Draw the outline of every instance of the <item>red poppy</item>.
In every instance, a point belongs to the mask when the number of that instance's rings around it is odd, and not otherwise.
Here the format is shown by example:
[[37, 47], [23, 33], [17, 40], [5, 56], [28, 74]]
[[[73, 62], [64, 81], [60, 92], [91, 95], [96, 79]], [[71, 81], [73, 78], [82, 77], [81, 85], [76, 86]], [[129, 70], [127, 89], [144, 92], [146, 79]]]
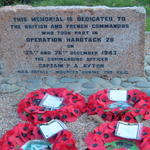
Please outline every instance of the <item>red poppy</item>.
[[[19, 149], [17, 150], [22, 150], [22, 146], [29, 141], [32, 140], [44, 139], [37, 125], [28, 123], [20, 123], [11, 130], [7, 132], [3, 136], [0, 140], [0, 149], [3, 150], [14, 150]], [[53, 143], [52, 150], [61, 150], [59, 149], [68, 150], [77, 150], [76, 146], [76, 142], [73, 137], [72, 133], [70, 131], [64, 130], [53, 137], [49, 139], [48, 139], [52, 145]]]
[[149, 109], [145, 111], [144, 119], [147, 120], [149, 120], [150, 118], [150, 109]]
[[146, 137], [148, 138], [144, 138], [142, 144], [140, 146], [141, 150], [150, 150], [150, 143], [149, 145], [150, 141], [150, 137]]
[[128, 93], [128, 102], [132, 104], [136, 104], [137, 102], [143, 98], [147, 97], [147, 94], [137, 89], [131, 89], [133, 90], [129, 90]]
[[121, 120], [126, 122], [133, 123], [138, 121], [136, 120], [135, 117], [130, 111], [126, 111], [121, 117]]
[[[103, 90], [93, 94], [90, 97], [89, 95], [86, 111], [87, 109], [88, 114], [91, 115], [97, 114], [105, 120], [110, 121], [117, 121], [119, 120], [131, 122], [137, 122], [150, 119], [150, 112], [148, 111], [150, 107], [150, 97], [146, 95], [147, 94], [137, 89], [133, 89], [128, 91], [128, 95], [127, 102], [130, 106], [121, 110], [120, 110], [119, 106], [115, 108], [109, 108], [109, 105], [114, 103], [114, 102], [110, 100], [108, 94], [109, 90], [107, 89]], [[138, 116], [142, 116], [142, 117], [138, 119], [137, 115]]]
[[89, 132], [85, 139], [85, 143], [86, 143], [89, 150], [105, 150], [105, 147], [103, 141], [98, 140], [100, 139], [100, 137], [98, 138], [99, 137], [95, 138], [96, 134], [90, 132], [90, 134]]
[[[106, 122], [95, 128], [93, 132], [89, 132], [86, 137], [85, 139], [85, 143], [86, 143], [89, 150], [105, 150], [109, 147], [108, 144], [116, 141], [120, 142], [120, 144], [123, 144], [121, 140], [126, 140], [120, 137], [115, 136], [115, 131], [117, 123], [118, 122], [114, 121], [112, 122]], [[143, 127], [142, 133], [141, 137], [142, 136], [141, 140], [132, 140], [128, 139], [128, 141], [134, 142], [139, 149], [144, 150], [149, 150], [150, 146], [149, 144], [150, 142], [150, 128], [148, 127]], [[125, 150], [127, 149], [122, 146], [122, 148], [115, 149], [118, 150]], [[131, 144], [127, 145], [128, 146]], [[94, 146], [96, 147], [93, 147]]]
[[68, 143], [64, 143], [60, 142], [55, 144], [54, 143], [53, 150], [77, 150], [77, 148], [76, 148], [74, 143], [70, 142]]
[[[76, 120], [80, 115], [86, 111], [85, 104], [85, 98], [77, 93], [73, 93], [73, 91], [68, 91], [67, 89], [63, 88], [50, 88], [48, 89], [42, 89], [35, 91], [32, 92], [27, 95], [25, 99], [21, 100], [21, 101], [18, 105], [18, 112], [21, 119], [36, 123], [43, 123], [50, 119], [59, 119], [63, 121], [72, 122]], [[45, 108], [40, 106], [39, 107], [40, 102], [46, 93], [47, 93], [53, 96], [61, 97], [65, 100], [63, 100], [63, 105], [61, 108], [53, 110], [45, 110]]]

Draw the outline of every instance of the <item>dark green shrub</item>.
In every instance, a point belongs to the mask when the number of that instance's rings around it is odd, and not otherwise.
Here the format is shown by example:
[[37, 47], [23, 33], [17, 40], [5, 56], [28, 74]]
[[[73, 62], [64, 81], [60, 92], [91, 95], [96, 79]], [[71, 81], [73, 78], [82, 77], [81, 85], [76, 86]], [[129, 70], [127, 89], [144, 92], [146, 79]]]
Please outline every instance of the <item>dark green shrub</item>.
[[0, 6], [4, 6], [18, 4], [16, 3], [23, 4], [27, 4], [31, 3], [31, 0], [0, 0]]

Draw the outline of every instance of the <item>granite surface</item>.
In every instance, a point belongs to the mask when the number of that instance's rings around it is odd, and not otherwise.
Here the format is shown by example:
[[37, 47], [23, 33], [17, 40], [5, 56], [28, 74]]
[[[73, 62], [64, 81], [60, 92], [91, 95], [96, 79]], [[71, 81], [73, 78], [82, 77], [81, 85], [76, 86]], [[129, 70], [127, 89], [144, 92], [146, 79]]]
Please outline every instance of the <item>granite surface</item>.
[[145, 11], [143, 7], [125, 7], [121, 8], [97, 7], [73, 6], [69, 7], [42, 7], [20, 6], [9, 6], [0, 8], [0, 33], [1, 31], [0, 40], [0, 71], [7, 73], [17, 73], [21, 75], [46, 75], [56, 75], [60, 77], [91, 77], [96, 76], [108, 78], [117, 77], [143, 76], [144, 70], [144, 33]]

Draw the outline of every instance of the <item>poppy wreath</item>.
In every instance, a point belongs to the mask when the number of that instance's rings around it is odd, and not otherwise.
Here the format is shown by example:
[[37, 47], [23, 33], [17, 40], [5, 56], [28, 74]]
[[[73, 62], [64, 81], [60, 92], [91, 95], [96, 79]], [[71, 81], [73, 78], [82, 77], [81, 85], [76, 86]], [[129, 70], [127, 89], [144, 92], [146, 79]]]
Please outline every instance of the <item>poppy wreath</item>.
[[[48, 89], [42, 89], [34, 91], [28, 94], [18, 105], [18, 113], [21, 119], [31, 122], [36, 123], [41, 123], [48, 122], [53, 119], [58, 119], [62, 121], [71, 122], [76, 121], [77, 118], [84, 112], [85, 112], [85, 98], [77, 93], [73, 93], [73, 91], [69, 91], [65, 88], [50, 88]], [[45, 95], [45, 94], [49, 94], [53, 96], [61, 97], [65, 100], [63, 100], [63, 105], [61, 108], [53, 110], [45, 110], [45, 108], [39, 105], [40, 102]]]
[[95, 128], [93, 132], [89, 132], [86, 137], [85, 140], [86, 145], [87, 143], [88, 150], [128, 150], [126, 149], [135, 150], [150, 150], [150, 128], [148, 127], [143, 127], [142, 131], [141, 140], [134, 140], [126, 139], [119, 137], [118, 137], [114, 135], [116, 127], [117, 127], [117, 121], [114, 121], [109, 123], [107, 122], [106, 122]]
[[118, 121], [120, 120], [131, 123], [137, 122], [141, 122], [141, 121], [150, 119], [150, 97], [145, 93], [137, 89], [133, 89], [128, 91], [127, 105], [128, 103], [129, 105], [129, 107], [125, 107], [127, 108], [121, 110], [120, 107], [112, 108], [109, 107], [110, 105], [114, 103], [114, 102], [109, 99], [108, 94], [109, 90], [108, 89], [104, 89], [104, 90], [99, 91], [96, 93], [89, 96], [87, 105], [86, 110], [87, 108], [87, 113], [90, 115], [98, 114], [103, 120], [112, 121]]
[[[0, 140], [0, 149], [3, 150], [22, 150], [22, 146], [28, 142], [32, 140], [44, 140], [44, 139], [40, 131], [38, 126], [34, 124], [34, 125], [30, 123], [20, 123], [14, 127], [3, 135], [3, 136]], [[76, 146], [76, 141], [75, 141], [71, 132], [67, 130], [63, 130], [54, 136], [48, 139], [47, 139], [50, 144], [52, 144], [52, 150], [77, 150]]]

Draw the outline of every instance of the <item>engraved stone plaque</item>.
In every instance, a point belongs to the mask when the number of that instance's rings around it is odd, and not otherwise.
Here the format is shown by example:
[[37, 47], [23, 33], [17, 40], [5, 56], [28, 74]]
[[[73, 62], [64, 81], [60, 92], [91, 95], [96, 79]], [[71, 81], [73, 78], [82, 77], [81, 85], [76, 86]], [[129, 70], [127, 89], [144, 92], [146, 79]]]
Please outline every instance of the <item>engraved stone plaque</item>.
[[60, 6], [56, 7], [39, 7], [23, 6], [17, 5], [19, 6], [9, 6], [0, 8], [0, 72], [9, 73], [17, 73], [23, 75], [56, 75], [60, 77], [68, 76], [75, 77], [90, 77], [97, 76], [109, 78], [117, 76], [119, 77], [140, 76], [144, 76], [144, 30], [145, 12], [144, 8], [140, 7], [112, 8], [102, 6], [92, 7], [78, 6], [64, 7]]

